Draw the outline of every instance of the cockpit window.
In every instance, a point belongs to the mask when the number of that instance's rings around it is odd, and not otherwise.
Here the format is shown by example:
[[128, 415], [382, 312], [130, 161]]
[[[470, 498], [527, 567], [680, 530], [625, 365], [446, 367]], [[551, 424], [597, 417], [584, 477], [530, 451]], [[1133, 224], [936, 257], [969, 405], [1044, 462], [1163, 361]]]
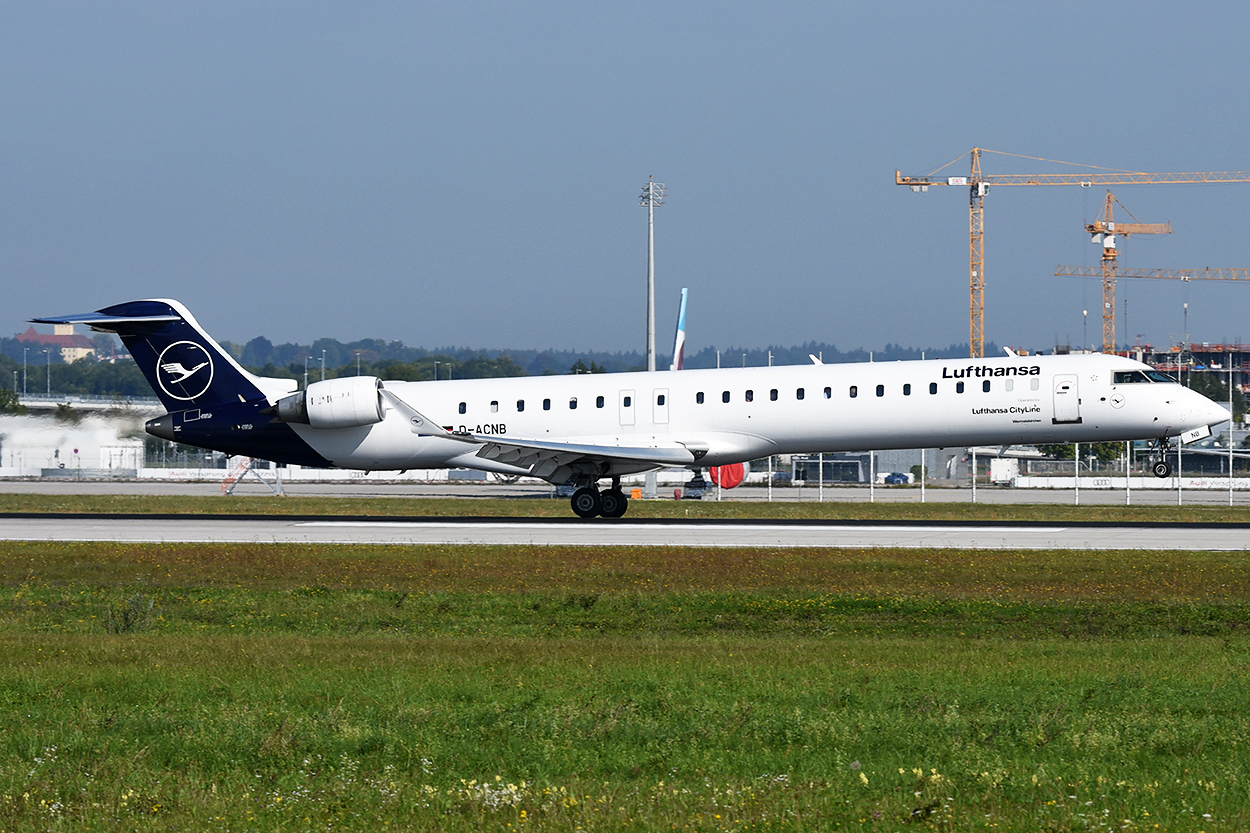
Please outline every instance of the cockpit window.
[[1164, 373], [1151, 369], [1144, 371], [1118, 371], [1114, 372], [1113, 382], [1117, 385], [1122, 384], [1157, 382], [1168, 383], [1177, 383], [1175, 379]]

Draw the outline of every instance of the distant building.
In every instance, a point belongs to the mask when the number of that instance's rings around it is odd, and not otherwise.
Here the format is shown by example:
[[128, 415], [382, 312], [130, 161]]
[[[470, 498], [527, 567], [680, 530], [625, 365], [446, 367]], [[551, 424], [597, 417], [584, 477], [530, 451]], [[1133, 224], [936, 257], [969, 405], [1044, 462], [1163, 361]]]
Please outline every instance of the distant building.
[[95, 346], [89, 338], [74, 332], [74, 324], [54, 324], [54, 334], [37, 333], [32, 325], [27, 331], [16, 336], [17, 341], [25, 345], [36, 346], [41, 350], [46, 349], [56, 351], [66, 363], [90, 356], [95, 357]]

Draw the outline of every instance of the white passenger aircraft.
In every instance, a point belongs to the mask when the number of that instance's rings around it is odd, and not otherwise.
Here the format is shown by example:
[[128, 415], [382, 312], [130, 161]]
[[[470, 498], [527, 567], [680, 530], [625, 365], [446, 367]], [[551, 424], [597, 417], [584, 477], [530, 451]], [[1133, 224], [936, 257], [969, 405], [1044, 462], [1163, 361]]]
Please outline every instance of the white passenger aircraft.
[[665, 467], [704, 467], [747, 461], [773, 454], [1147, 439], [1157, 441], [1156, 475], [1171, 473], [1162, 456], [1173, 438], [1200, 439], [1229, 417], [1225, 409], [1146, 365], [1124, 357], [1098, 354], [767, 367], [415, 382], [387, 381], [367, 376], [326, 379], [298, 392], [295, 380], [258, 377], [245, 370], [205, 332], [183, 305], [174, 300], [145, 300], [111, 306], [94, 313], [34, 319], [33, 323], [76, 323], [119, 334], [169, 413], [147, 423], [148, 434], [198, 447], [305, 466], [368, 470], [463, 467], [577, 485], [571, 508], [580, 517], [622, 517], [628, 506], [619, 478]]

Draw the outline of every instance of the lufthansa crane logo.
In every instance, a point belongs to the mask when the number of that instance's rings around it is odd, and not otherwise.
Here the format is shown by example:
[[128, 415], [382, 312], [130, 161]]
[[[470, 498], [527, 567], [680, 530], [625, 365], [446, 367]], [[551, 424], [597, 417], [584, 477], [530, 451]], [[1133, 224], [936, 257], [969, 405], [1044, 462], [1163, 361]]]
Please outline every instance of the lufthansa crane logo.
[[202, 346], [194, 342], [185, 340], [172, 343], [161, 352], [157, 360], [157, 377], [161, 390], [171, 398], [181, 401], [191, 401], [204, 394], [212, 384], [214, 368], [211, 354]]

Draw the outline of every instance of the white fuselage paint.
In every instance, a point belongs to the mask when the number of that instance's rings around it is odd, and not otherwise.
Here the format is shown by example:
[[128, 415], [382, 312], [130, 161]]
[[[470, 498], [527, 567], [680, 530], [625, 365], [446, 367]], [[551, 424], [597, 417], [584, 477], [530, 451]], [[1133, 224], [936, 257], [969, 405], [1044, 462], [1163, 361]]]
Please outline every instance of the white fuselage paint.
[[[1088, 354], [624, 373], [418, 382], [387, 382], [384, 387], [440, 427], [480, 437], [637, 448], [706, 448], [697, 466], [721, 465], [775, 454], [934, 447], [1157, 439], [1226, 420], [1228, 414], [1206, 398], [1172, 382], [1113, 384], [1115, 371], [1148, 370], [1145, 364], [1112, 355]], [[510, 473], [515, 468], [476, 457], [481, 445], [414, 431], [401, 413], [390, 408], [381, 423], [357, 428], [318, 429], [303, 425], [292, 426], [309, 445], [338, 467], [377, 470], [463, 466]], [[646, 470], [655, 466], [618, 464], [612, 475]]]

